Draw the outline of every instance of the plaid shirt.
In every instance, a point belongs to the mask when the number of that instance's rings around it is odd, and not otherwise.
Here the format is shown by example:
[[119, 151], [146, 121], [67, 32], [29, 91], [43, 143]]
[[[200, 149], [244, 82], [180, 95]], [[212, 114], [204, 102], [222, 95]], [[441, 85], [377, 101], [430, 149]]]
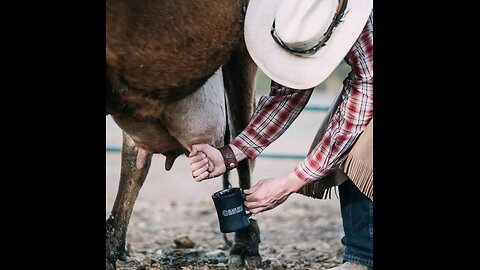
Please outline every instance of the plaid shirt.
[[[353, 68], [343, 83], [342, 101], [333, 115], [324, 136], [303, 162], [296, 167], [294, 171], [299, 178], [307, 182], [317, 181], [338, 167], [344, 156], [373, 117], [373, 17], [372, 12], [361, 34], [344, 59]], [[304, 108], [313, 92], [313, 88], [305, 90], [297, 90], [286, 87], [272, 81], [270, 95], [260, 97], [258, 104], [249, 124], [231, 143], [243, 152], [250, 158], [256, 158], [265, 148], [282, 135], [293, 122]]]

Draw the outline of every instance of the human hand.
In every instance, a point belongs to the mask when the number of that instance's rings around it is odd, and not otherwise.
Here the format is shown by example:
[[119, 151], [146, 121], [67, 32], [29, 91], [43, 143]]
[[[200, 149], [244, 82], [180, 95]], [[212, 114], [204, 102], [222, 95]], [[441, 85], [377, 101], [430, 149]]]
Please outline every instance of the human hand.
[[192, 146], [192, 150], [189, 155], [188, 159], [192, 173], [192, 177], [198, 182], [202, 181], [206, 179], [215, 177], [220, 175], [226, 172], [226, 168], [224, 162], [223, 157], [219, 150], [210, 145], [206, 144], [197, 144]]
[[245, 189], [243, 192], [247, 195], [244, 204], [247, 209], [254, 214], [256, 214], [276, 207], [286, 201], [292, 193], [298, 190], [307, 183], [300, 179], [292, 172], [286, 176], [272, 178], [260, 180], [259, 182], [249, 189]]

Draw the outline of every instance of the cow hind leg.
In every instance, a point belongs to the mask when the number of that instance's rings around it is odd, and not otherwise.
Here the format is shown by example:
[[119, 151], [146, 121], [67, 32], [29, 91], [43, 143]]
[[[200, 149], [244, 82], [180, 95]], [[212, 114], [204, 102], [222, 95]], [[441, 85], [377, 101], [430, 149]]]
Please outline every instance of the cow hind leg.
[[136, 169], [136, 162], [138, 151], [134, 144], [132, 139], [123, 132], [122, 158], [121, 165], [121, 173], [119, 186], [115, 202], [110, 215], [106, 222], [106, 270], [112, 270], [116, 269], [116, 264], [117, 258], [124, 261], [128, 258], [125, 247], [127, 229], [132, 211], [137, 197], [147, 175], [151, 162], [152, 155], [148, 155], [144, 166], [140, 169]]
[[[255, 104], [254, 85], [256, 66], [249, 56], [243, 41], [241, 44], [232, 54], [229, 60], [223, 67], [225, 89], [227, 93], [228, 107], [230, 128], [232, 138], [237, 135], [246, 127], [253, 112]], [[250, 219], [251, 225], [245, 229], [235, 233], [235, 240], [230, 252], [229, 267], [234, 268], [244, 267], [251, 268], [257, 268], [261, 267], [261, 258], [259, 253], [260, 233], [258, 225], [256, 220]], [[255, 161], [246, 159], [238, 163], [237, 171], [239, 176], [239, 184], [242, 189], [248, 189], [251, 185], [250, 177]]]

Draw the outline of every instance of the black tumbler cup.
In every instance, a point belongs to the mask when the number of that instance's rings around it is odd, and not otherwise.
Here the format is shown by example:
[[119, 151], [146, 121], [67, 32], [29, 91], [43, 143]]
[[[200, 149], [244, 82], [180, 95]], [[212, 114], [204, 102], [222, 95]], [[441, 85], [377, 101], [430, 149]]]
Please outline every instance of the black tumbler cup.
[[227, 233], [237, 231], [247, 227], [250, 225], [249, 218], [251, 214], [247, 214], [243, 205], [245, 196], [240, 188], [232, 188], [228, 189], [225, 189], [214, 193], [212, 196], [216, 209], [219, 221], [220, 227], [220, 232]]

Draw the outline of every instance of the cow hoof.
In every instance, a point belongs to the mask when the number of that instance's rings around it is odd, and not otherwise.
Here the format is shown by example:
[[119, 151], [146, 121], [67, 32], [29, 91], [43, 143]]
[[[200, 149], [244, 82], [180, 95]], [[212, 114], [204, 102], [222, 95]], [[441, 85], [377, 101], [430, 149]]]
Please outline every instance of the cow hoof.
[[231, 255], [228, 261], [228, 265], [229, 269], [238, 269], [242, 268], [244, 263], [242, 258], [241, 255]]
[[244, 260], [246, 270], [247, 269], [254, 269], [261, 268], [262, 266], [262, 260], [260, 256], [246, 256]]
[[125, 261], [123, 262], [128, 262], [132, 261], [130, 257], [130, 255], [129, 257], [126, 253], [122, 252], [121, 252], [118, 257], [118, 260]]

